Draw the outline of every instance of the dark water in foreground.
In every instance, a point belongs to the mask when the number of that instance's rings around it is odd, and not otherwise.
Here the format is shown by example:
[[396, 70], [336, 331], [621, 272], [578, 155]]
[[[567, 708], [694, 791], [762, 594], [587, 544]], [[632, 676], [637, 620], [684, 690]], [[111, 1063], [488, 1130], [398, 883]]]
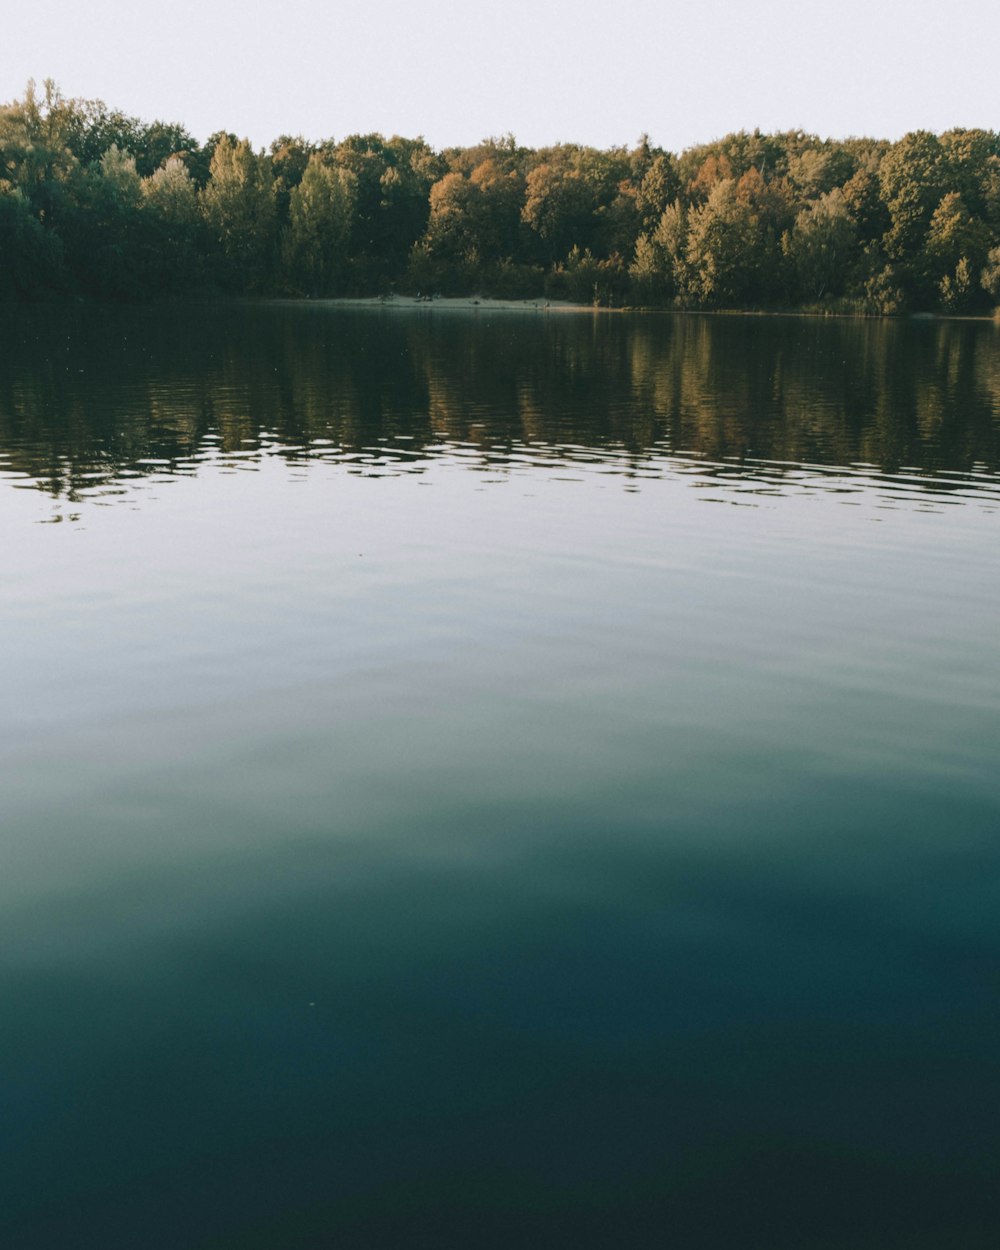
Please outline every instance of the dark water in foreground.
[[994, 1248], [1000, 1240], [1000, 335], [993, 325], [373, 312], [273, 308], [0, 313], [0, 783], [0, 1244], [13, 1250], [255, 1250], [354, 1247]]

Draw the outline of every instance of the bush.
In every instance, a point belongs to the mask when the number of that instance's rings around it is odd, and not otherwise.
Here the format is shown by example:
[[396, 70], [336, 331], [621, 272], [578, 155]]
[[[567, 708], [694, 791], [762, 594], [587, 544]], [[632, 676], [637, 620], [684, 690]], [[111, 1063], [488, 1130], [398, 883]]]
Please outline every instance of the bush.
[[864, 295], [866, 311], [878, 315], [887, 316], [896, 315], [905, 311], [906, 303], [904, 291], [898, 283], [896, 271], [893, 266], [888, 265], [867, 279], [864, 289]]
[[546, 294], [552, 298], [565, 298], [577, 303], [611, 307], [626, 304], [630, 286], [629, 274], [620, 256], [616, 254], [607, 259], [596, 259], [588, 249], [582, 252], [575, 246], [568, 255], [565, 265], [555, 266], [546, 281]]
[[488, 267], [483, 271], [480, 288], [483, 293], [495, 298], [506, 299], [525, 299], [537, 296], [544, 290], [544, 279], [543, 272], [539, 267], [516, 262], [508, 257], [497, 264]]

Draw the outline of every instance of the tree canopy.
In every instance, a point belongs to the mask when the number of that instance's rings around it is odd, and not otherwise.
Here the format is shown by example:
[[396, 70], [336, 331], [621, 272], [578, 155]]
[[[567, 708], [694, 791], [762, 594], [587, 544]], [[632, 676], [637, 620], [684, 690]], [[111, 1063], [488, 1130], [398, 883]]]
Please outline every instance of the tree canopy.
[[991, 308], [1000, 292], [1000, 134], [986, 130], [914, 131], [894, 143], [876, 139], [829, 140], [802, 132], [739, 132], [675, 155], [641, 137], [635, 146], [601, 150], [574, 143], [530, 150], [508, 135], [436, 153], [422, 139], [368, 134], [315, 142], [283, 134], [265, 151], [224, 130], [200, 144], [177, 122], [144, 122], [97, 100], [68, 99], [48, 80], [40, 90], [30, 82], [22, 98], [0, 106], [0, 298], [89, 297], [128, 299], [195, 293], [326, 295], [407, 291], [564, 296], [603, 303], [695, 308], [809, 308], [886, 313], [910, 310], [973, 312]]

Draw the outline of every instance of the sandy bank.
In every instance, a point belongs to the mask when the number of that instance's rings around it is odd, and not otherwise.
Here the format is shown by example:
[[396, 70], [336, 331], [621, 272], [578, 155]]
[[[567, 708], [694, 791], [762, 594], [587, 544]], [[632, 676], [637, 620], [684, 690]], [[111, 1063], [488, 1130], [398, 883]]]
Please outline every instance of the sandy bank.
[[446, 297], [442, 296], [429, 297], [394, 295], [382, 297], [312, 299], [280, 301], [289, 303], [348, 308], [377, 307], [394, 310], [456, 310], [494, 312], [585, 313], [606, 312], [610, 310], [596, 308], [592, 305], [578, 304], [560, 300], [548, 300], [543, 297], [535, 299], [506, 299], [477, 296]]

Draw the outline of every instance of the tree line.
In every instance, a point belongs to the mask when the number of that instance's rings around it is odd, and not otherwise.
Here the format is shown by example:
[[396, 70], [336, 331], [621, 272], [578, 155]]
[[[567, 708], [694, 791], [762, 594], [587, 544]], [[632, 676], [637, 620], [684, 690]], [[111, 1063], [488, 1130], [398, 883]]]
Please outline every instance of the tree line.
[[635, 147], [601, 150], [573, 143], [530, 150], [508, 136], [435, 152], [424, 140], [368, 134], [318, 142], [282, 135], [264, 151], [231, 133], [217, 132], [201, 145], [180, 124], [141, 121], [95, 100], [68, 99], [49, 81], [0, 108], [0, 298], [89, 297], [119, 299], [215, 294], [313, 296], [413, 293], [562, 298], [611, 306], [756, 309], [791, 308], [887, 314], [909, 311], [982, 312], [1000, 302], [1000, 133], [978, 129], [912, 132], [896, 142], [863, 138], [830, 141], [798, 131], [771, 134], [740, 132], [674, 155], [641, 138]]

